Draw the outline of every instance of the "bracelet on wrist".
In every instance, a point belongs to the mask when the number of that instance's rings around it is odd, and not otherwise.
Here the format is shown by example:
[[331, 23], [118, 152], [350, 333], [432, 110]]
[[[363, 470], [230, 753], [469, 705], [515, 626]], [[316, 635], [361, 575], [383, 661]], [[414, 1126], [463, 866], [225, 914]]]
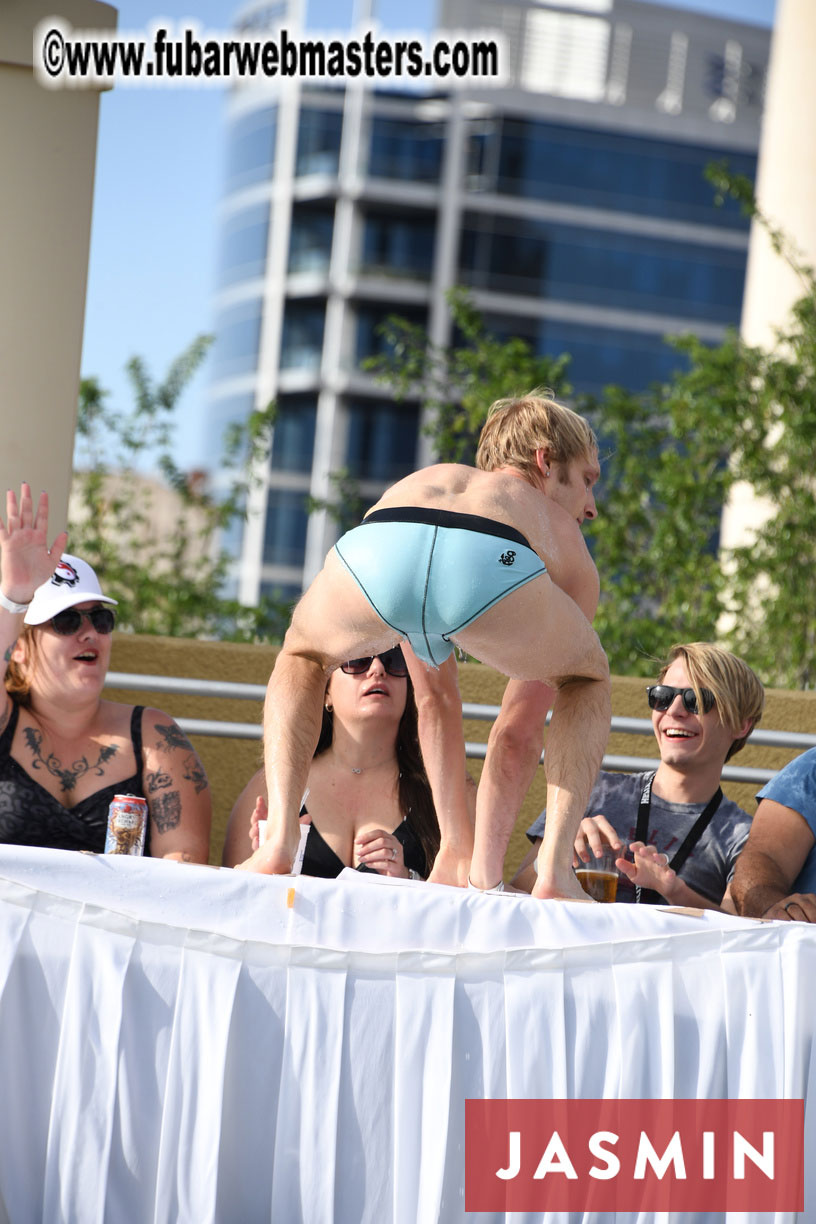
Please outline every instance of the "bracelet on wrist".
[[0, 607], [11, 613], [18, 614], [26, 612], [30, 605], [30, 601], [23, 603], [18, 603], [8, 598], [0, 588]]

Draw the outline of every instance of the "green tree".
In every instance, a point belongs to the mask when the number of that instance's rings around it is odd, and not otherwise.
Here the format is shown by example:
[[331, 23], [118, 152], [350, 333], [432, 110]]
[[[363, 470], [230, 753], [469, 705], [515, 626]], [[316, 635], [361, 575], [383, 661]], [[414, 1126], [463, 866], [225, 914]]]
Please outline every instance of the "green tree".
[[[602, 466], [598, 520], [586, 532], [602, 578], [602, 599], [595, 622], [615, 673], [648, 676], [675, 640], [717, 639], [744, 655], [768, 684], [797, 687], [813, 684], [816, 589], [816, 499], [812, 472], [816, 426], [816, 280], [801, 263], [796, 264], [806, 292], [771, 352], [744, 344], [734, 332], [714, 348], [690, 336], [674, 340], [679, 368], [672, 378], [639, 394], [611, 386], [595, 399], [579, 397], [574, 406], [591, 418], [600, 438]], [[385, 325], [392, 351], [372, 364], [398, 396], [416, 396], [428, 413], [435, 449], [441, 458], [469, 461], [488, 407], [494, 399], [545, 385], [566, 399], [568, 358], [539, 359], [521, 339], [502, 341], [490, 335], [462, 292], [452, 296], [451, 311], [462, 342], [442, 351], [429, 350], [422, 330], [392, 319]], [[771, 503], [771, 516], [748, 545], [725, 556], [718, 548], [721, 510], [735, 482], [746, 481]], [[775, 244], [785, 254], [784, 237], [775, 235]]]
[[706, 173], [720, 195], [730, 194], [740, 202], [744, 212], [765, 230], [775, 251], [797, 275], [803, 292], [784, 327], [777, 329], [772, 347], [750, 347], [732, 338], [730, 369], [725, 359], [717, 365], [707, 352], [699, 353], [700, 375], [710, 374], [711, 393], [733, 413], [730, 464], [733, 481], [744, 481], [765, 501], [769, 515], [758, 529], [751, 530], [748, 543], [723, 557], [726, 574], [724, 602], [729, 644], [750, 659], [767, 683], [785, 687], [812, 688], [816, 680], [816, 501], [813, 463], [816, 439], [816, 274], [791, 239], [759, 210], [750, 181], [730, 174], [726, 165], [714, 164]]
[[[649, 675], [674, 641], [715, 638], [720, 614], [723, 576], [716, 548], [721, 509], [730, 480], [727, 441], [719, 430], [710, 430], [707, 410], [689, 389], [690, 371], [639, 396], [611, 386], [598, 401], [577, 405], [589, 414], [599, 431], [602, 475], [598, 493], [599, 517], [586, 532], [601, 576], [601, 599], [595, 623], [616, 674]], [[694, 342], [684, 341], [682, 347], [687, 353]]]
[[434, 451], [440, 461], [472, 463], [488, 406], [497, 399], [522, 394], [534, 387], [548, 388], [564, 400], [573, 392], [567, 378], [568, 356], [554, 358], [536, 354], [527, 340], [515, 337], [502, 341], [487, 330], [483, 318], [464, 289], [455, 289], [447, 295], [456, 342], [444, 348], [428, 343], [427, 331], [396, 316], [387, 317], [380, 329], [387, 346], [384, 355], [366, 360], [364, 367], [387, 383], [395, 398], [419, 400], [426, 418], [425, 431], [432, 438]]
[[359, 482], [346, 467], [329, 473], [329, 481], [332, 488], [332, 496], [324, 499], [309, 496], [306, 500], [307, 509], [310, 514], [325, 509], [337, 525], [338, 533], [342, 534], [360, 524], [369, 506], [369, 500], [362, 496]]
[[[567, 357], [537, 356], [527, 342], [519, 337], [503, 341], [490, 334], [466, 292], [458, 288], [447, 294], [457, 341], [446, 348], [429, 344], [427, 330], [396, 315], [388, 316], [378, 328], [386, 351], [363, 362], [364, 369], [378, 377], [398, 401], [419, 401], [425, 419], [424, 430], [432, 439], [434, 452], [439, 461], [472, 463], [488, 406], [498, 398], [522, 393], [535, 386], [551, 388], [564, 398], [572, 391], [566, 379]], [[370, 503], [360, 494], [359, 483], [345, 468], [330, 475], [334, 495], [326, 499], [309, 499], [309, 510], [326, 509], [343, 532], [360, 523]]]
[[[616, 670], [648, 672], [646, 653], [662, 656], [671, 639], [715, 638], [747, 659], [769, 686], [812, 687], [816, 674], [814, 603], [816, 596], [816, 489], [812, 472], [816, 426], [816, 279], [787, 236], [770, 224], [756, 207], [751, 183], [715, 165], [707, 173], [719, 192], [732, 194], [768, 234], [775, 250], [797, 273], [804, 293], [769, 347], [751, 346], [731, 331], [721, 345], [709, 346], [690, 335], [673, 342], [687, 365], [668, 382], [639, 397], [609, 388], [596, 407], [603, 433], [616, 435], [616, 447], [605, 463], [603, 515], [591, 530], [605, 594], [596, 624]], [[767, 517], [759, 528], [748, 529], [746, 545], [714, 553], [721, 507], [738, 484], [748, 485], [767, 505]]]
[[[243, 517], [253, 470], [267, 456], [275, 406], [254, 413], [244, 426], [233, 427], [225, 438], [221, 465], [230, 475], [223, 496], [213, 496], [200, 476], [182, 471], [175, 456], [176, 412], [181, 396], [206, 355], [211, 339], [200, 336], [172, 363], [164, 379], [155, 383], [141, 358], [134, 357], [126, 367], [135, 405], [126, 413], [108, 408], [107, 394], [95, 378], [83, 378], [80, 387], [76, 453], [69, 528], [69, 548], [87, 560], [100, 574], [106, 590], [119, 601], [118, 626], [131, 631], [190, 637], [215, 637], [249, 641], [262, 637], [281, 637], [288, 621], [290, 605], [266, 597], [252, 609], [222, 594], [232, 558], [216, 544], [220, 533]], [[172, 505], [172, 519], [159, 522], [159, 503]], [[160, 475], [156, 483], [144, 474], [148, 461]]]
[[779, 332], [773, 351], [742, 346], [742, 379], [734, 396], [737, 417], [731, 466], [734, 479], [747, 482], [769, 506], [768, 519], [750, 535], [748, 544], [732, 550], [724, 559], [727, 577], [724, 604], [730, 614], [728, 636], [735, 649], [750, 659], [767, 682], [786, 687], [813, 687], [816, 679], [816, 485], [813, 471], [816, 452], [816, 284], [813, 280], [810, 291], [794, 307], [791, 324]]

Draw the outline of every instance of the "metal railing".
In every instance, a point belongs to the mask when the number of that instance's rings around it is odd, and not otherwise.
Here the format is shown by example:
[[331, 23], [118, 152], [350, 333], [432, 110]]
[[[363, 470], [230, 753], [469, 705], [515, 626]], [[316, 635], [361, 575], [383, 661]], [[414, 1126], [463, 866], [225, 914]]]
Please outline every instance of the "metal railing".
[[[114, 672], [109, 672], [105, 683], [108, 688], [163, 693], [176, 696], [198, 696], [245, 700], [264, 701], [266, 685]], [[186, 734], [259, 740], [263, 737], [261, 724], [178, 717], [177, 722]], [[792, 732], [757, 729], [748, 739], [749, 745], [805, 749], [816, 747], [816, 735]], [[604, 755], [602, 768], [614, 771], [639, 772], [657, 768], [660, 760], [646, 757]], [[723, 780], [761, 785], [770, 780], [777, 771], [725, 764], [722, 773]], [[649, 718], [612, 717], [611, 732], [652, 736], [652, 725]], [[463, 703], [463, 719], [494, 722], [501, 708], [497, 705]], [[487, 743], [467, 741], [465, 754], [471, 759], [485, 759]]]

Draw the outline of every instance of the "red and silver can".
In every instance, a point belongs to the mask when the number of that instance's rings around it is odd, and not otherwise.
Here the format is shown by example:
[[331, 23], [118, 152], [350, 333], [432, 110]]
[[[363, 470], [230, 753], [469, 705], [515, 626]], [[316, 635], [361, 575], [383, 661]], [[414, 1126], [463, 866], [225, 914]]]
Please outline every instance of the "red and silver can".
[[147, 823], [148, 811], [147, 801], [142, 797], [130, 795], [115, 795], [109, 807], [107, 832], [104, 850], [105, 854], [121, 854], [137, 856], [143, 856]]

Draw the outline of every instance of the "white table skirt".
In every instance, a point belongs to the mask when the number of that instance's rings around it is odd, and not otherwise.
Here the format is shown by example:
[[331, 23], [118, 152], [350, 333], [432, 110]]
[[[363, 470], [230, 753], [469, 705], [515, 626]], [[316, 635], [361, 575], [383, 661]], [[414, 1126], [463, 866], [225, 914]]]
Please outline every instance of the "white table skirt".
[[[0, 1224], [255, 1223], [425, 1224], [464, 1220], [464, 1110], [467, 1097], [805, 1097], [806, 1153], [816, 1153], [816, 1107], [808, 1107], [815, 1020], [816, 930], [804, 925], [755, 923], [714, 914], [692, 917], [636, 907], [546, 903], [357, 875], [335, 881], [260, 877], [164, 862], [6, 847], [0, 849]], [[603, 1215], [468, 1215], [473, 1220], [603, 1222]], [[709, 1213], [675, 1220], [790, 1221], [796, 1216]], [[806, 1221], [816, 1221], [816, 1177], [806, 1158]], [[614, 1218], [639, 1223], [672, 1218], [643, 1213]]]

